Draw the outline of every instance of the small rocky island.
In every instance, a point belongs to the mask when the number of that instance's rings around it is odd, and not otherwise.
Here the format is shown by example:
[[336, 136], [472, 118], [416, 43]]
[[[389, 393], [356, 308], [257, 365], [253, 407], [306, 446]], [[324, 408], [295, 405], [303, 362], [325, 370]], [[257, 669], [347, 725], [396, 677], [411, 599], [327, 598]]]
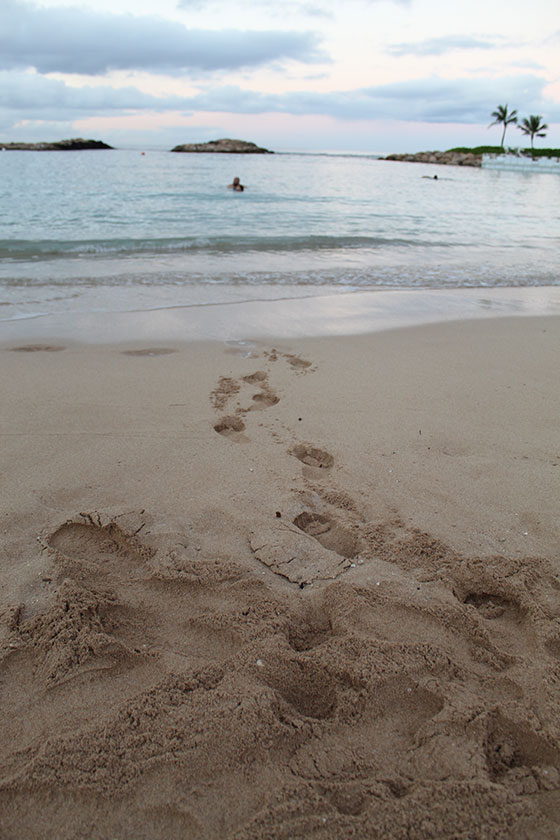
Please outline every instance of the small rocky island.
[[52, 142], [44, 142], [36, 143], [20, 142], [0, 143], [0, 150], [10, 151], [11, 150], [48, 151], [69, 151], [89, 149], [114, 149], [111, 146], [101, 141], [81, 138], [74, 138]]
[[449, 151], [426, 151], [413, 154], [393, 154], [380, 158], [380, 160], [414, 162], [433, 164], [453, 165], [462, 166], [481, 167], [482, 155], [476, 154], [472, 152], [463, 152], [451, 150]]
[[172, 149], [171, 152], [194, 153], [218, 153], [241, 154], [273, 154], [273, 152], [267, 149], [258, 146], [254, 143], [247, 141], [224, 138], [222, 139], [201, 143], [185, 144], [179, 145]]

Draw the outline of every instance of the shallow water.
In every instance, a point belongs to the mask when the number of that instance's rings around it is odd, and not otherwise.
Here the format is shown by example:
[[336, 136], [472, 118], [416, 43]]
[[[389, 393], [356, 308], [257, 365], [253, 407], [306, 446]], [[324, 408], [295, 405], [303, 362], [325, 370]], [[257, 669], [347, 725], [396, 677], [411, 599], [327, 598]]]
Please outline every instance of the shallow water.
[[[558, 258], [560, 239], [560, 179], [555, 175], [500, 172], [479, 169], [385, 162], [365, 156], [280, 154], [263, 156], [193, 155], [120, 150], [71, 152], [5, 152], [0, 154], [0, 318], [7, 319], [70, 311], [118, 310], [190, 303], [214, 303], [244, 295], [248, 287], [269, 287], [273, 297], [324, 293], [326, 286], [336, 291], [377, 288], [434, 288], [559, 285]], [[248, 187], [241, 195], [225, 188], [237, 174]]]

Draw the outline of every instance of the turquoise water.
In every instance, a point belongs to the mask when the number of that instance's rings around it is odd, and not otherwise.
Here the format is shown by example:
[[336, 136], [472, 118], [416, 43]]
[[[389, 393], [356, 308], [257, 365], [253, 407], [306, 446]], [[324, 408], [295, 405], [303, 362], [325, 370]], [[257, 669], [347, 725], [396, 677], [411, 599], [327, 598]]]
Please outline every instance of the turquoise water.
[[[103, 289], [135, 289], [170, 296], [170, 289], [269, 286], [305, 289], [434, 288], [559, 285], [560, 180], [557, 176], [386, 162], [365, 156], [280, 154], [259, 156], [173, 154], [169, 152], [118, 150], [71, 152], [0, 152], [0, 317], [22, 317], [47, 305], [62, 310], [90, 290], [96, 290], [96, 306], [103, 308]], [[225, 188], [237, 174], [248, 188], [241, 195]]]

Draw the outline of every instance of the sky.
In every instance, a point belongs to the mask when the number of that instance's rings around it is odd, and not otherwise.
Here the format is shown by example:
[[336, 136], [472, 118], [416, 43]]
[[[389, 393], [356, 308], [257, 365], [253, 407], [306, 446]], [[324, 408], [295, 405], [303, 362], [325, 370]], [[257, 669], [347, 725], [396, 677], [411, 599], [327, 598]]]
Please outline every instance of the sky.
[[[118, 147], [172, 148], [176, 144], [230, 137], [253, 141], [275, 151], [352, 151], [382, 154], [501, 143], [501, 127], [488, 125], [498, 104], [517, 110], [519, 118], [536, 114], [549, 126], [544, 139], [535, 139], [535, 146], [560, 147], [560, 5], [557, 0], [472, 0], [460, 3], [441, 0], [116, 0], [0, 0], [0, 141], [37, 141], [79, 137], [99, 139]], [[530, 140], [514, 125], [509, 126], [505, 145], [527, 146]]]

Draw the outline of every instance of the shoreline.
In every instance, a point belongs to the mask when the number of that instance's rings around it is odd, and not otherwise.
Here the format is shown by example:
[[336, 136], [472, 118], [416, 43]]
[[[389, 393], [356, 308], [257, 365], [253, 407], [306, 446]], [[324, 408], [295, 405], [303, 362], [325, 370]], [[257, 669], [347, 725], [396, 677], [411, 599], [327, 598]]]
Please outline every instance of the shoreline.
[[[156, 300], [143, 300], [143, 308], [118, 311], [71, 311], [65, 314], [43, 313], [0, 321], [0, 345], [15, 341], [47, 340], [54, 339], [89, 343], [142, 340], [176, 340], [183, 341], [218, 340], [230, 341], [269, 338], [294, 338], [355, 335], [402, 327], [442, 322], [509, 316], [521, 317], [560, 314], [560, 286], [438, 289], [344, 290], [324, 290], [311, 286], [308, 293], [294, 286], [295, 295], [280, 296], [281, 290], [255, 286], [227, 289], [230, 300], [223, 300], [224, 290], [220, 288], [182, 290], [188, 301], [174, 304], [170, 301], [158, 308]], [[202, 292], [207, 299], [199, 299]]]

